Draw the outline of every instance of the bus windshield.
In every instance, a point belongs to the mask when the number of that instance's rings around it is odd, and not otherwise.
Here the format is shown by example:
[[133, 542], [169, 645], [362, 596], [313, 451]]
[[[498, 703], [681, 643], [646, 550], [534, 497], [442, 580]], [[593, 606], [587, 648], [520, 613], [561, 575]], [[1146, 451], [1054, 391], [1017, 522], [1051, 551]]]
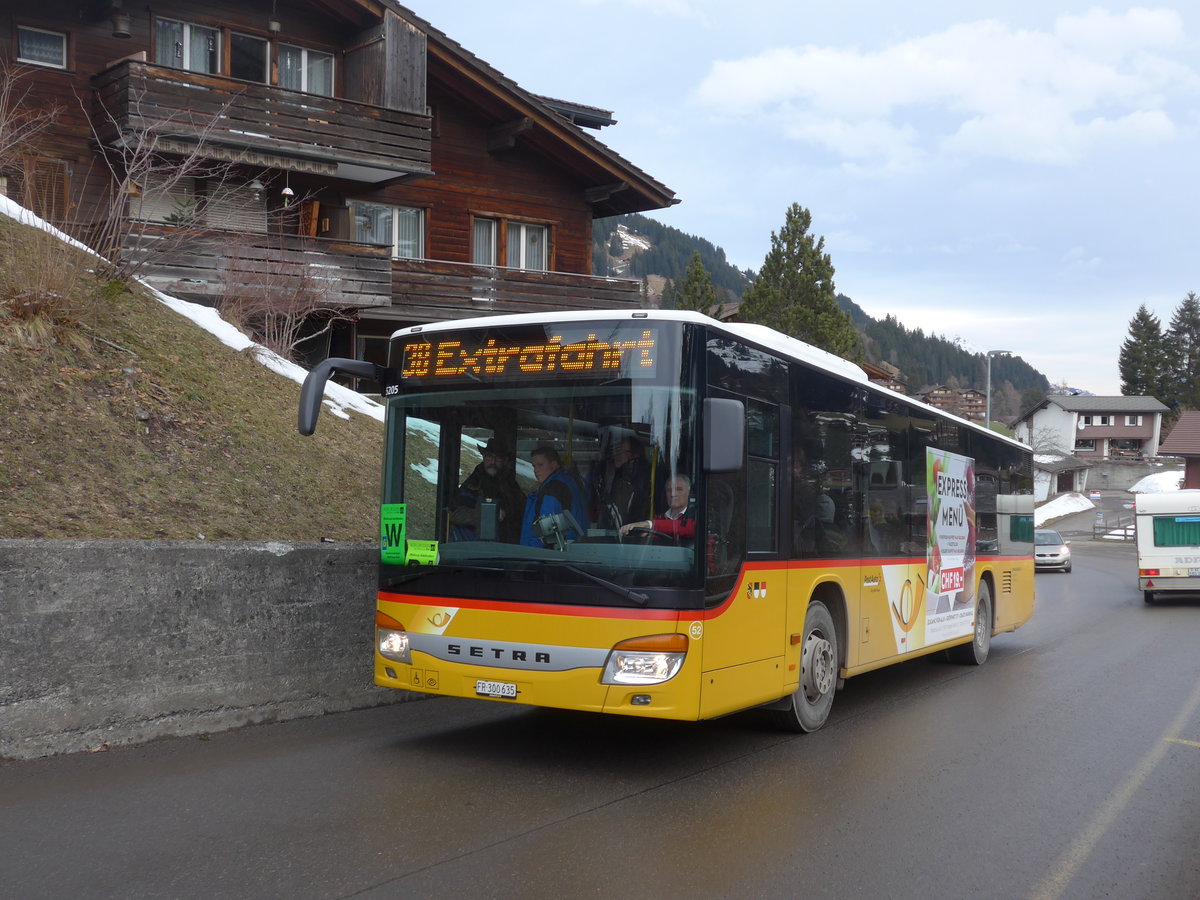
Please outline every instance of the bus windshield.
[[392, 357], [402, 375], [399, 395], [389, 400], [383, 510], [403, 508], [405, 553], [384, 557], [380, 586], [403, 584], [404, 592], [454, 594], [461, 589], [472, 596], [562, 602], [565, 598], [547, 585], [570, 586], [572, 602], [647, 604], [654, 589], [699, 588], [703, 581], [696, 550], [701, 484], [697, 476], [696, 389], [684, 347], [685, 328], [675, 323], [638, 324], [629, 321], [437, 332], [398, 339]]

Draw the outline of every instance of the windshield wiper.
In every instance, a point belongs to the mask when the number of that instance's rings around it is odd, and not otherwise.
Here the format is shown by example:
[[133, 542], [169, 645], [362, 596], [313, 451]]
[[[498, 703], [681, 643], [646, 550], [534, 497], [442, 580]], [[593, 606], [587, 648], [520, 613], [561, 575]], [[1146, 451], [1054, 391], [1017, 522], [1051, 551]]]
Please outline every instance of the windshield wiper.
[[555, 562], [547, 562], [542, 565], [565, 569], [581, 576], [643, 607], [647, 605], [650, 599], [647, 594], [625, 587], [606, 579], [600, 577], [572, 564]]
[[384, 582], [384, 587], [392, 587], [413, 581], [435, 573], [451, 573], [466, 572], [496, 574], [503, 573], [508, 570], [497, 567], [491, 567], [464, 565], [438, 565], [436, 566], [416, 566], [411, 570], [391, 578]]

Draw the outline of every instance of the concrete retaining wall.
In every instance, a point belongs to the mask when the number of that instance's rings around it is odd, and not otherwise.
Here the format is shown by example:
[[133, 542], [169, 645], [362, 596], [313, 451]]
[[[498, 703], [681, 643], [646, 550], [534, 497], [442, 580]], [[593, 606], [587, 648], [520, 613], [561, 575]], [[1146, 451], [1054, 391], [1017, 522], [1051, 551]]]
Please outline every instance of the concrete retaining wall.
[[1094, 463], [1087, 473], [1087, 489], [1114, 490], [1126, 490], [1144, 477], [1166, 471], [1176, 471], [1183, 474], [1183, 459], [1157, 459], [1150, 460], [1137, 460], [1111, 459]]
[[138, 742], [167, 735], [187, 735], [393, 702], [415, 696], [372, 685], [372, 640], [377, 551], [373, 545], [177, 542], [0, 540], [0, 757], [25, 758]]

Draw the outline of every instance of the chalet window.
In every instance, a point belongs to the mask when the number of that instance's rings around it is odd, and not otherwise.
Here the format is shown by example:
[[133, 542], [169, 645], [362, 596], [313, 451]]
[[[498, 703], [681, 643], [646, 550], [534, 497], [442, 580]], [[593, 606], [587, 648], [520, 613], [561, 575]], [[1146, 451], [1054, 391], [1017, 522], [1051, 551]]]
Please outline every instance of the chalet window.
[[506, 229], [507, 255], [506, 265], [510, 267], [529, 270], [544, 271], [548, 268], [547, 242], [548, 230], [545, 226], [522, 223], [509, 222]]
[[267, 230], [266, 200], [261, 191], [256, 190], [247, 185], [235, 185], [223, 184], [215, 191], [207, 196], [204, 206], [204, 214], [207, 225], [212, 228], [251, 234], [264, 234]]
[[250, 35], [233, 33], [230, 38], [230, 75], [235, 78], [262, 83], [267, 83], [268, 77], [269, 43], [265, 39]]
[[22, 26], [18, 26], [18, 62], [63, 69], [67, 68], [67, 36], [63, 33]]
[[1142, 415], [1125, 415], [1125, 426], [1142, 426]]
[[473, 221], [472, 232], [472, 262], [477, 265], [494, 266], [497, 262], [497, 251], [498, 223], [495, 219], [475, 217]]
[[156, 23], [156, 59], [159, 64], [200, 73], [214, 74], [220, 72], [220, 36], [218, 30], [185, 22], [163, 19], [158, 19]]
[[292, 45], [279, 44], [279, 83], [281, 87], [331, 97], [334, 92], [334, 63], [332, 54]]
[[348, 205], [354, 220], [355, 240], [367, 243], [391, 244], [393, 258], [424, 258], [424, 211], [418, 208], [400, 207], [361, 201], [350, 201]]
[[196, 224], [199, 217], [196, 179], [191, 177], [172, 179], [166, 175], [150, 174], [140, 189], [142, 193], [132, 202], [131, 215], [136, 219], [184, 226]]
[[1102, 415], [1097, 417], [1097, 424], [1101, 426], [1108, 426], [1112, 424], [1112, 420], [1111, 416], [1107, 415]]
[[1077, 451], [1095, 451], [1095, 439], [1076, 439], [1074, 449]]

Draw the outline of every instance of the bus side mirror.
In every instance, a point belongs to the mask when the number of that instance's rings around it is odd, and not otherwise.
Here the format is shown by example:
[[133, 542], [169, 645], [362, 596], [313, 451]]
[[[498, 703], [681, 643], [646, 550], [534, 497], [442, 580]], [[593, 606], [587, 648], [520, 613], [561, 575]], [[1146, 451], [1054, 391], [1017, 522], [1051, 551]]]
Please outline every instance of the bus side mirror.
[[298, 429], [301, 435], [309, 436], [314, 433], [327, 381], [334, 373], [344, 373], [384, 383], [387, 369], [367, 361], [341, 358], [327, 358], [319, 363], [309, 372], [304, 381], [300, 393], [298, 413]]
[[733, 472], [741, 470], [744, 462], [745, 446], [745, 407], [741, 401], [723, 398], [706, 398], [703, 402], [703, 465], [706, 472]]

